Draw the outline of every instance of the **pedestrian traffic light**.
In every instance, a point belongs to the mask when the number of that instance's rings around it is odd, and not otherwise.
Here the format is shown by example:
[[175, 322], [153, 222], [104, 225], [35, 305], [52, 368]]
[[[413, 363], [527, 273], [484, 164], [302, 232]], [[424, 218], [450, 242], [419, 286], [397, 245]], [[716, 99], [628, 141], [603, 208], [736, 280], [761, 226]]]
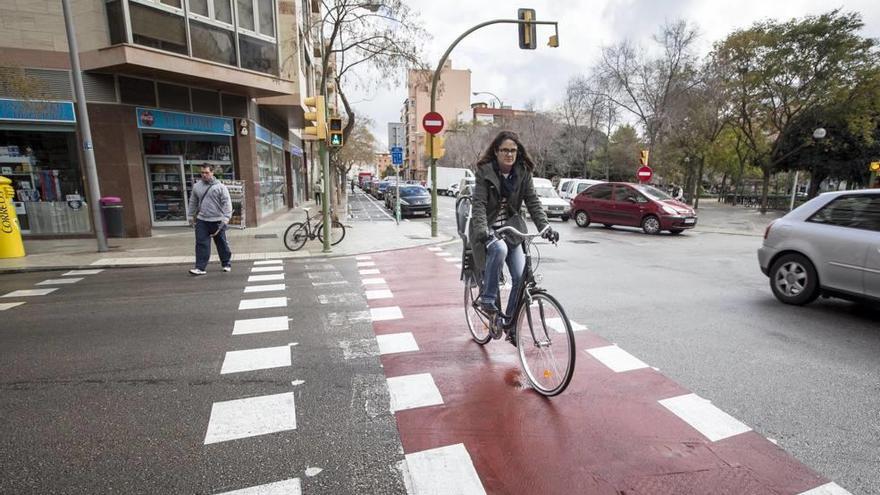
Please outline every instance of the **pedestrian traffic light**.
[[[518, 33], [519, 47], [522, 49], [536, 49], [536, 24], [528, 22], [518, 24]], [[522, 21], [532, 21], [536, 20], [534, 9], [518, 9], [518, 19]]]
[[343, 147], [343, 142], [342, 119], [337, 117], [331, 117], [329, 125], [330, 138], [330, 146], [335, 147]]
[[324, 140], [327, 138], [325, 101], [323, 96], [314, 96], [305, 98], [304, 103], [309, 111], [304, 113], [304, 120], [306, 124], [314, 124], [305, 126], [303, 132], [304, 134], [303, 139], [308, 140]]

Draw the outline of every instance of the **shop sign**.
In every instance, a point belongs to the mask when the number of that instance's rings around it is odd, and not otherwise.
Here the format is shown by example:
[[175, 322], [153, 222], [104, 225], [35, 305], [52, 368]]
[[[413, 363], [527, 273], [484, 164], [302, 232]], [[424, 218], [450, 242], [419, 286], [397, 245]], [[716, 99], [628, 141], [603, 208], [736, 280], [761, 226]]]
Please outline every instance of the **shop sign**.
[[228, 118], [216, 117], [195, 114], [148, 109], [138, 107], [136, 110], [137, 126], [142, 129], [190, 132], [195, 133], [234, 136], [233, 120]]
[[257, 124], [254, 125], [256, 138], [257, 140], [278, 148], [284, 149], [284, 140], [270, 131]]
[[290, 151], [293, 156], [302, 157], [303, 155], [303, 149], [293, 144], [290, 144]]
[[83, 206], [83, 202], [82, 197], [78, 194], [69, 194], [65, 197], [67, 204], [71, 209], [76, 211], [80, 210]]
[[76, 121], [73, 103], [65, 101], [17, 100], [0, 98], [0, 120], [17, 121], [64, 123], [74, 124]]

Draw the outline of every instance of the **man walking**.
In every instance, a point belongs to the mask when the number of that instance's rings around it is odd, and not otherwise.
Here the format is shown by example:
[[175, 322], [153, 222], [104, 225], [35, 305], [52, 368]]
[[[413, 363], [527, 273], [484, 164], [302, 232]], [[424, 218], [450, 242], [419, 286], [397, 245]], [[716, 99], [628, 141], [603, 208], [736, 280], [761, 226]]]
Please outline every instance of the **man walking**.
[[224, 273], [229, 272], [231, 268], [231, 253], [226, 234], [227, 226], [232, 214], [232, 208], [230, 194], [226, 186], [214, 177], [213, 164], [201, 164], [201, 179], [193, 184], [193, 188], [189, 202], [189, 210], [193, 215], [189, 222], [195, 224], [196, 250], [196, 260], [195, 267], [188, 272], [196, 276], [205, 274], [211, 251], [210, 243], [213, 237]]

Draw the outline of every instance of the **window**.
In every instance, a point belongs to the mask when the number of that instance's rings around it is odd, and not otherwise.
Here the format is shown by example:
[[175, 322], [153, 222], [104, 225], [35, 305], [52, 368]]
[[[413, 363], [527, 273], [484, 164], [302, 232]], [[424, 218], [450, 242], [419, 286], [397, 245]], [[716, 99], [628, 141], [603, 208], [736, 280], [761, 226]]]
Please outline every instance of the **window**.
[[880, 195], [856, 195], [854, 196], [843, 196], [836, 199], [825, 206], [807, 220], [811, 222], [828, 224], [845, 227], [876, 231], [880, 231]]
[[247, 98], [241, 96], [229, 94], [222, 94], [222, 108], [224, 116], [233, 117], [246, 118], [248, 117]]
[[157, 106], [155, 90], [153, 81], [149, 80], [119, 76], [119, 89], [121, 102], [125, 104], [149, 106], [153, 107]]
[[614, 190], [614, 200], [618, 202], [638, 201], [640, 195], [635, 191], [628, 187], [624, 186], [617, 186]]
[[163, 83], [158, 83], [157, 86], [159, 98], [159, 107], [186, 111], [190, 112], [190, 103], [189, 90], [187, 87]]
[[239, 47], [241, 58], [241, 67], [248, 69], [271, 74], [277, 74], [277, 53], [275, 43], [268, 42], [246, 35], [239, 35]]
[[609, 185], [596, 185], [588, 190], [586, 194], [592, 199], [605, 200], [611, 200], [612, 187]]
[[129, 5], [130, 11], [133, 42], [146, 46], [182, 54], [187, 54], [187, 46], [185, 22], [183, 17], [166, 11], [150, 7], [131, 1]]
[[236, 65], [236, 57], [234, 45], [234, 36], [233, 31], [191, 19], [190, 24], [190, 28], [193, 57], [204, 59], [228, 65]]
[[580, 193], [589, 187], [590, 187], [591, 184], [587, 183], [579, 183], [577, 186], [577, 191], [578, 195]]
[[275, 38], [274, 15], [274, 11], [273, 0], [257, 0], [259, 20], [259, 32], [264, 35]]
[[190, 12], [195, 18], [210, 19], [232, 27], [232, 14], [230, 0], [190, 0]]
[[113, 0], [106, 3], [106, 13], [108, 22], [110, 41], [111, 44], [120, 44], [126, 42], [125, 33], [125, 22], [122, 4], [122, 0]]
[[263, 35], [270, 38], [275, 38], [275, 8], [273, 0], [236, 0], [237, 10], [238, 14], [239, 28], [251, 33]]
[[255, 31], [254, 18], [253, 0], [236, 0], [239, 24], [239, 28]]
[[208, 0], [190, 0], [189, 6], [190, 8], [190, 12], [201, 15], [207, 17], [209, 16]]
[[192, 99], [192, 104], [193, 112], [217, 115], [220, 115], [220, 96], [218, 92], [214, 91], [197, 89], [191, 89]]

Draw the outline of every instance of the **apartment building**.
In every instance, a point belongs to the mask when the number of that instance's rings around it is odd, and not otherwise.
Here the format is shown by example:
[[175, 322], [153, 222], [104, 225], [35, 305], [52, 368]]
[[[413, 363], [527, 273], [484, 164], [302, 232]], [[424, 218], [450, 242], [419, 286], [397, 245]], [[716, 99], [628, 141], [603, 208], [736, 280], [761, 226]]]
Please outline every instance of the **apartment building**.
[[[232, 182], [236, 206], [233, 223], [254, 227], [306, 199], [313, 149], [302, 141], [303, 99], [314, 93], [320, 46], [316, 41], [320, 2], [314, 0], [71, 0], [73, 10], [101, 194], [122, 199], [126, 236], [150, 236], [155, 227], [185, 225], [189, 212], [186, 199], [203, 163], [216, 165], [218, 177]], [[90, 206], [82, 207], [72, 198], [87, 197], [77, 131], [67, 41], [61, 4], [58, 0], [0, 1], [0, 174], [12, 178], [17, 210], [25, 236], [77, 236], [92, 233]]]
[[[430, 110], [430, 94], [433, 71], [409, 70], [407, 80], [408, 96], [401, 111], [401, 120], [404, 124], [406, 135], [406, 144], [404, 161], [406, 179], [428, 180], [430, 163], [425, 154], [425, 132], [422, 126], [422, 119]], [[470, 106], [471, 88], [471, 71], [467, 69], [452, 69], [452, 59], [447, 59], [441, 70], [435, 108], [443, 117], [447, 126], [461, 119], [468, 120], [472, 119]]]
[[507, 106], [500, 108], [491, 107], [484, 102], [479, 102], [471, 104], [473, 118], [472, 123], [503, 125], [503, 124], [517, 119], [534, 115], [534, 111], [512, 109], [511, 107]]

